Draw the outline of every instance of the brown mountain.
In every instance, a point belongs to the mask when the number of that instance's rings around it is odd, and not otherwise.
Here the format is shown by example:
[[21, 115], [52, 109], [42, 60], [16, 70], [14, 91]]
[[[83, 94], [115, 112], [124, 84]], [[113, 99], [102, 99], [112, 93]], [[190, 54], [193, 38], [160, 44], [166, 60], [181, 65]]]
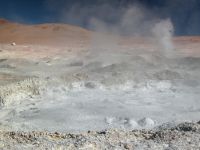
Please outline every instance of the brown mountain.
[[55, 45], [80, 44], [80, 42], [84, 43], [85, 42], [89, 39], [91, 32], [87, 30], [80, 27], [70, 25], [66, 24], [52, 24], [54, 23], [35, 25], [26, 25], [17, 23], [13, 23], [8, 21], [4, 19], [0, 19], [0, 43], [10, 43], [14, 42], [17, 44], [28, 44], [49, 45]]

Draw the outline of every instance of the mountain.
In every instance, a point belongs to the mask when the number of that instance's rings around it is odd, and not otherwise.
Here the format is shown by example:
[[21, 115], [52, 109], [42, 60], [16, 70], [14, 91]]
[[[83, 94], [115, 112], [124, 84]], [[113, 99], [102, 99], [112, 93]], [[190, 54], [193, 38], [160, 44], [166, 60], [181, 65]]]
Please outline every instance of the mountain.
[[36, 25], [27, 25], [16, 23], [10, 22], [4, 19], [0, 19], [0, 43], [10, 43], [14, 42], [17, 44], [28, 44], [49, 45], [59, 45], [78, 44], [83, 43], [87, 41], [89, 38], [91, 33], [92, 32], [77, 26], [67, 25], [69, 24], [64, 24], [48, 23]]

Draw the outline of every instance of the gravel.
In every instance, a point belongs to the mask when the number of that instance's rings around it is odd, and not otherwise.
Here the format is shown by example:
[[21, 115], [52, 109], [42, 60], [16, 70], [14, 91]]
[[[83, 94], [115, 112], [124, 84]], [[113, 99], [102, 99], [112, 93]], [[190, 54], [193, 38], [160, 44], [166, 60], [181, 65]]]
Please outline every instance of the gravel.
[[60, 133], [56, 132], [52, 133], [45, 131], [20, 132], [4, 131], [0, 131], [0, 149], [13, 149], [17, 150], [30, 149], [61, 149], [76, 150], [74, 149], [99, 150], [103, 149], [106, 150], [115, 150], [119, 149], [136, 150], [196, 150], [200, 149], [200, 122], [194, 123], [185, 122], [173, 127], [169, 128], [162, 127], [156, 128], [152, 130], [138, 130], [126, 131], [113, 129], [102, 131], [90, 131], [82, 133], [75, 134], [65, 133]]

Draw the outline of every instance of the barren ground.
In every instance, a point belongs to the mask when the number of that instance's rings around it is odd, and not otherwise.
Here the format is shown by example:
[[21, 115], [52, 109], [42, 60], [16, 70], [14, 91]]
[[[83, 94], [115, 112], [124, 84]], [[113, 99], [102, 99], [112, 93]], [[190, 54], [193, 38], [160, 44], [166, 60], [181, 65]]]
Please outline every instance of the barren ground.
[[102, 40], [111, 35], [103, 35], [74, 26], [59, 24], [25, 25], [7, 22], [6, 20], [0, 20], [0, 100], [1, 104], [0, 115], [1, 140], [0, 147], [4, 149], [42, 149], [46, 148], [50, 149], [54, 148], [67, 149], [101, 149], [200, 149], [199, 123], [181, 123], [184, 122], [196, 122], [200, 120], [200, 106], [199, 95], [200, 85], [200, 53], [199, 49], [200, 45], [200, 37], [175, 37], [173, 40], [175, 47], [172, 53], [170, 51], [170, 57], [166, 57], [162, 52], [162, 48], [158, 46], [157, 42], [151, 38], [137, 37], [114, 37], [112, 36], [105, 40]]

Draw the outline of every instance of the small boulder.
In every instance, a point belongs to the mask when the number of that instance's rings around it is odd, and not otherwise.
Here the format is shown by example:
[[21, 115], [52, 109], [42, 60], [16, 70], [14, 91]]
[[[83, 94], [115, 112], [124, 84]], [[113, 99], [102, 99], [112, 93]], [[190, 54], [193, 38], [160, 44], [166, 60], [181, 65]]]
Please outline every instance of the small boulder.
[[140, 120], [139, 119], [138, 123], [140, 126], [145, 127], [151, 127], [155, 125], [155, 122], [150, 118], [144, 118]]
[[14, 42], [10, 44], [13, 46], [16, 46], [16, 43]]

